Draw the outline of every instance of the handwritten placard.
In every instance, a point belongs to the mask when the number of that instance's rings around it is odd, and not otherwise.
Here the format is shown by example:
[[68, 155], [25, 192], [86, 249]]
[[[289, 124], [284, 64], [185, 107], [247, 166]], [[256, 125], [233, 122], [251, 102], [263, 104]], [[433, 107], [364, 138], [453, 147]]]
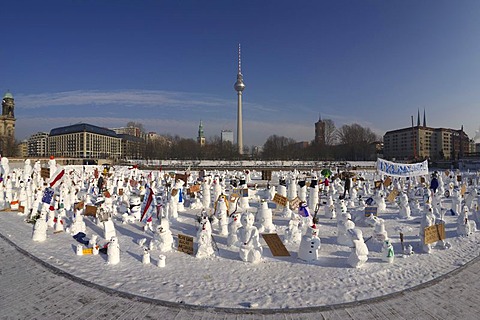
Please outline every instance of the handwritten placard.
[[85, 208], [85, 210], [84, 215], [87, 216], [96, 216], [97, 211], [97, 207], [95, 206], [90, 205], [86, 205]]
[[181, 234], [178, 234], [178, 251], [186, 253], [192, 255], [193, 253], [193, 237]]
[[378, 207], [372, 206], [369, 206], [365, 207], [365, 217], [369, 217], [373, 214], [375, 216], [377, 216], [377, 213]]
[[387, 197], [387, 200], [392, 203], [394, 203], [397, 196], [398, 196], [399, 192], [397, 189], [393, 189]]
[[271, 234], [262, 234], [263, 239], [264, 239], [272, 253], [273, 256], [290, 256], [290, 254], [283, 243], [282, 242], [278, 235], [279, 234], [273, 233]]
[[392, 181], [393, 180], [389, 177], [388, 177], [384, 180], [383, 184], [386, 188], [387, 187], [391, 185]]
[[440, 240], [444, 240], [446, 238], [445, 231], [445, 226], [442, 222], [441, 224], [437, 224], [424, 228], [424, 243], [426, 244], [430, 244], [436, 242]]
[[273, 202], [281, 206], [286, 206], [288, 200], [287, 197], [281, 195], [277, 193], [274, 195]]
[[296, 197], [290, 201], [289, 204], [291, 210], [295, 210], [299, 208], [301, 201], [298, 197]]

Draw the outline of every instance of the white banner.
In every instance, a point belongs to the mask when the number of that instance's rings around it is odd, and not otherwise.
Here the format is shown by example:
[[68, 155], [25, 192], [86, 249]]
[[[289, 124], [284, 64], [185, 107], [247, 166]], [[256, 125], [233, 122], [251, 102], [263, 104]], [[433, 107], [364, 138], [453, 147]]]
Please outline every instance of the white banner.
[[411, 164], [397, 163], [392, 162], [379, 158], [377, 160], [377, 170], [387, 175], [399, 177], [412, 177], [417, 176], [428, 175], [428, 161], [426, 160], [422, 162], [418, 163]]

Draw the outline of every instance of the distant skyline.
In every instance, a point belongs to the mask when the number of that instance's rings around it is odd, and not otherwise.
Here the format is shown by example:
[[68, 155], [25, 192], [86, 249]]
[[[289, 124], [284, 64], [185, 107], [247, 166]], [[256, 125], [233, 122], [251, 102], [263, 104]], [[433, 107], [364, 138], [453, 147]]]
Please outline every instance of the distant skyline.
[[244, 146], [262, 145], [271, 134], [281, 135], [300, 141], [314, 140], [314, 124], [319, 118], [332, 119], [337, 126], [355, 123], [368, 127], [381, 136], [387, 131], [411, 126], [411, 117], [426, 110], [427, 126], [460, 129], [462, 125], [471, 139], [479, 128], [480, 86], [480, 1], [474, 1], [266, 1], [199, 1], [55, 0], [47, 1], [19, 0], [2, 4], [2, 45], [0, 49], [0, 94], [11, 91], [15, 99], [16, 139], [22, 140], [37, 132], [81, 122], [107, 127], [121, 127], [130, 121], [141, 122], [148, 131], [196, 139], [199, 123], [202, 119], [206, 138], [220, 135], [222, 130], [236, 131], [236, 93], [233, 87], [236, 80], [238, 43], [242, 44], [242, 71], [246, 87], [243, 96]]

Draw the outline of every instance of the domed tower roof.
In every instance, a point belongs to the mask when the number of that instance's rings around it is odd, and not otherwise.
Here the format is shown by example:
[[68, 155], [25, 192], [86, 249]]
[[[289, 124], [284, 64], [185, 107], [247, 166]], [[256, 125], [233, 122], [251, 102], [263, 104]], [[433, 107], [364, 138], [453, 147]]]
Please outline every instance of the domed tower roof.
[[4, 96], [3, 98], [8, 98], [13, 99], [13, 95], [8, 91], [7, 91]]

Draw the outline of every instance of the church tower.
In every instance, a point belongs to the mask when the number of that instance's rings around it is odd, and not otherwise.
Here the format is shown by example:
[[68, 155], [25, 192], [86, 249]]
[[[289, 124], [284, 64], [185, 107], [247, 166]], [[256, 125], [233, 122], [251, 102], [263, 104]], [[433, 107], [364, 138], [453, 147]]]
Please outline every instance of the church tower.
[[321, 115], [319, 115], [319, 118], [318, 122], [315, 123], [315, 144], [324, 146], [326, 142], [325, 135], [325, 122], [321, 119]]
[[7, 91], [4, 96], [2, 100], [2, 113], [0, 117], [0, 155], [11, 156], [15, 154], [15, 128], [14, 107], [15, 105], [13, 95]]

